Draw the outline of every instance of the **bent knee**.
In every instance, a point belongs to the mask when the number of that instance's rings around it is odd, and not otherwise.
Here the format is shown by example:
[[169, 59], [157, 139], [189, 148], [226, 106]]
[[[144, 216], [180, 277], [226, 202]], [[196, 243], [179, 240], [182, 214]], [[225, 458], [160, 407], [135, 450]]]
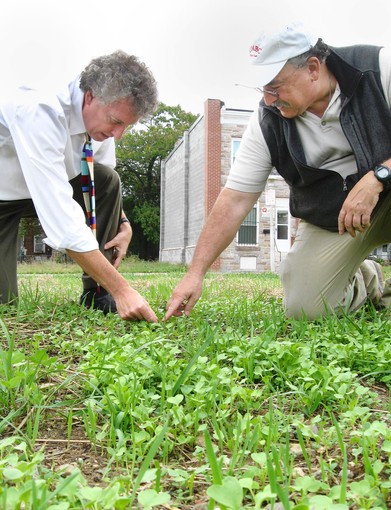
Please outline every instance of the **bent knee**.
[[284, 310], [287, 317], [299, 320], [304, 318], [305, 319], [313, 320], [328, 315], [333, 312], [334, 307], [327, 303], [321, 296], [310, 293], [304, 295], [301, 293], [297, 293], [290, 291], [284, 295]]
[[284, 263], [280, 276], [284, 291], [284, 297], [283, 302], [285, 314], [288, 318], [299, 319], [306, 318], [312, 320], [327, 315], [334, 308], [325, 298], [324, 293], [314, 271], [309, 267], [304, 267], [295, 263], [295, 258], [289, 255]]
[[120, 185], [120, 178], [118, 173], [112, 167], [98, 163], [94, 163], [95, 181], [101, 183], [101, 185], [119, 187]]

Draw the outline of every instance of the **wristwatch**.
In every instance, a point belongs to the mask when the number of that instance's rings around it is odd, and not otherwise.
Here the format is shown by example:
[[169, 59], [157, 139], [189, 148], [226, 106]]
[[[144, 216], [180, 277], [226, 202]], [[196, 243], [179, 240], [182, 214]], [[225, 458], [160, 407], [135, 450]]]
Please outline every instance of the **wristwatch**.
[[382, 165], [376, 165], [374, 169], [374, 173], [376, 178], [383, 184], [385, 190], [391, 188], [391, 169], [386, 166]]

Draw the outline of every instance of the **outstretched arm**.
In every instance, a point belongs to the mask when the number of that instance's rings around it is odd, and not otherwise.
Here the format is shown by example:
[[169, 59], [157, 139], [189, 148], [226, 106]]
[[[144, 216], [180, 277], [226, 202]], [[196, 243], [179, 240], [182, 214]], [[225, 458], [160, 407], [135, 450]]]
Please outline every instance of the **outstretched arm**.
[[202, 283], [206, 272], [213, 262], [230, 243], [238, 230], [243, 220], [251, 209], [259, 196], [259, 193], [245, 193], [226, 188], [221, 191], [216, 201], [198, 241], [192, 261], [187, 273], [175, 288], [167, 304], [166, 320], [172, 316], [176, 316], [184, 314], [188, 315], [202, 293]]

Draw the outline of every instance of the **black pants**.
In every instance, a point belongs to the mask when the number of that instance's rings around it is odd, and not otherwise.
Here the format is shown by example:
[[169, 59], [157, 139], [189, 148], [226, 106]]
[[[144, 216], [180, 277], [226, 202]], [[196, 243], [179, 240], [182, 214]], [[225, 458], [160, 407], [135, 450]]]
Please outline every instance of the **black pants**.
[[[18, 296], [17, 277], [17, 247], [19, 223], [21, 218], [37, 217], [34, 205], [31, 199], [24, 200], [0, 201], [0, 303], [12, 302]], [[117, 172], [108, 167], [95, 163], [94, 170], [96, 197], [96, 209], [97, 225], [96, 234], [100, 250], [111, 263], [112, 250], [104, 250], [104, 245], [110, 240], [114, 238], [118, 231], [122, 207], [121, 183]], [[73, 189], [73, 197], [82, 207], [85, 213], [84, 202], [81, 187], [81, 177], [77, 176], [71, 182]], [[84, 273], [82, 277], [84, 290], [96, 286], [96, 282]]]

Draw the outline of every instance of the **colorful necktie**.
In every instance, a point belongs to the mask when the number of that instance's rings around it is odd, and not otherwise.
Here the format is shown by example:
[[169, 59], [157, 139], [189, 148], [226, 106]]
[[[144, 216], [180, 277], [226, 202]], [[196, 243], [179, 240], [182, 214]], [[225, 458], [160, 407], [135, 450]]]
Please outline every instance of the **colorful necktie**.
[[85, 138], [85, 142], [83, 146], [81, 165], [81, 177], [83, 197], [90, 227], [95, 237], [96, 237], [96, 220], [95, 197], [94, 167], [93, 162], [93, 153], [92, 144], [90, 136], [86, 132]]
[[[85, 142], [83, 146], [81, 164], [81, 177], [83, 197], [88, 219], [89, 225], [96, 239], [96, 220], [95, 197], [94, 167], [93, 162], [93, 151], [91, 138], [86, 132], [85, 137]], [[98, 282], [96, 289], [98, 296], [100, 293], [100, 286]]]

